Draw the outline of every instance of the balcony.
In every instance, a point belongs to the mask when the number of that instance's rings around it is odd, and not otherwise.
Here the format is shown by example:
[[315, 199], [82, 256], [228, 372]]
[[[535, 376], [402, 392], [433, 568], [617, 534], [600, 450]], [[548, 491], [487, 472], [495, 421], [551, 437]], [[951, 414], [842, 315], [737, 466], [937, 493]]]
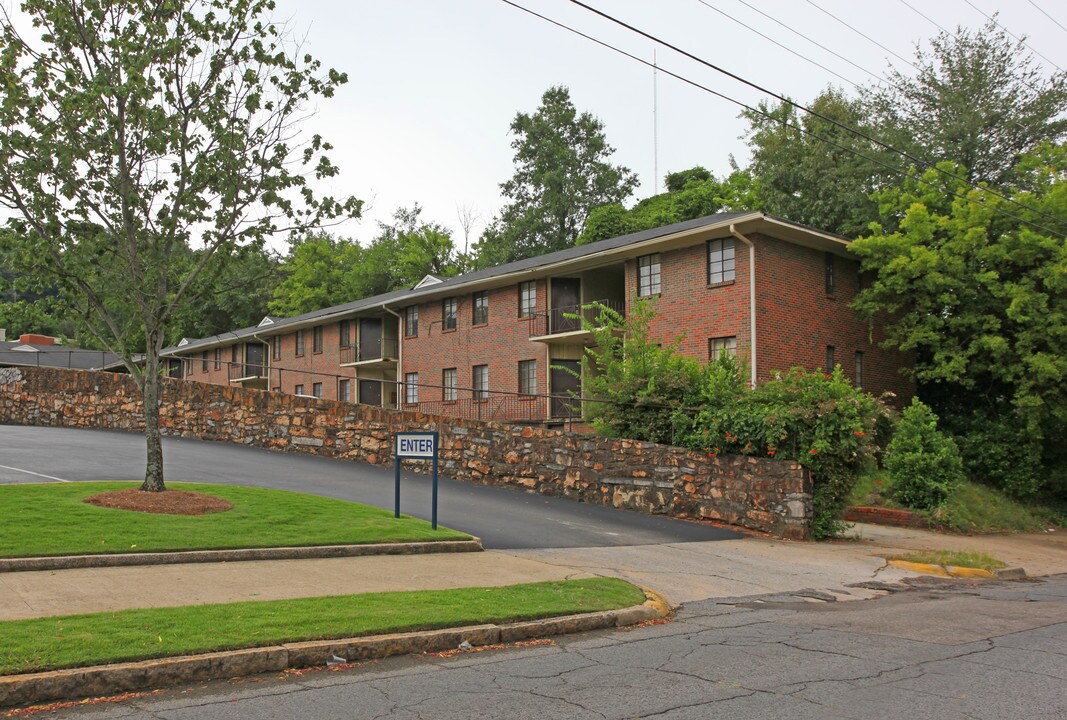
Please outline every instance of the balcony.
[[268, 375], [268, 367], [260, 363], [231, 363], [228, 363], [228, 378], [229, 382], [243, 382], [266, 379]]
[[546, 313], [536, 313], [529, 325], [529, 337], [532, 341], [562, 344], [587, 345], [593, 341], [592, 333], [587, 327], [596, 325], [598, 317], [606, 308], [625, 318], [625, 303], [617, 300], [596, 300], [580, 305], [561, 306], [552, 308]]
[[340, 366], [345, 367], [370, 367], [391, 365], [397, 362], [399, 351], [399, 344], [396, 338], [384, 338], [382, 339], [370, 339], [364, 340], [355, 345], [340, 348]]

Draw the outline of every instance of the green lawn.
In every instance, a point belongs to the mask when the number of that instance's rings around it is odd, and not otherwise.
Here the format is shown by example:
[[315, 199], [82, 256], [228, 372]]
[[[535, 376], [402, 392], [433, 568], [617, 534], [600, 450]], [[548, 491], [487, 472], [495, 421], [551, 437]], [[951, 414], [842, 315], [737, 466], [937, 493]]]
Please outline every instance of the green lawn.
[[466, 539], [470, 536], [440, 527], [434, 532], [428, 522], [405, 516], [394, 520], [392, 512], [355, 503], [294, 492], [237, 486], [171, 483], [167, 487], [208, 493], [228, 500], [235, 506], [230, 511], [197, 516], [163, 515], [96, 507], [83, 502], [84, 497], [107, 491], [136, 487], [137, 483], [109, 482], [79, 482], [66, 484], [16, 485], [0, 487], [0, 557], [193, 550], [248, 547], [272, 547]]
[[892, 560], [902, 560], [915, 563], [930, 564], [945, 567], [955, 567], [978, 568], [991, 571], [1006, 567], [1006, 563], [985, 553], [977, 552], [940, 550], [924, 550], [911, 552], [889, 556], [885, 559]]
[[[1057, 514], [1053, 509], [1020, 503], [987, 486], [965, 480], [949, 496], [942, 507], [934, 511], [918, 511], [937, 529], [953, 532], [968, 533], [1039, 532], [1064, 524], [1063, 514]], [[904, 507], [887, 496], [892, 481], [887, 471], [872, 467], [861, 474], [851, 496], [850, 504], [898, 508]]]
[[32, 672], [301, 641], [514, 621], [622, 608], [645, 602], [642, 590], [612, 577], [483, 588], [469, 588], [435, 591], [400, 592], [121, 611], [15, 621], [0, 622], [0, 675]]

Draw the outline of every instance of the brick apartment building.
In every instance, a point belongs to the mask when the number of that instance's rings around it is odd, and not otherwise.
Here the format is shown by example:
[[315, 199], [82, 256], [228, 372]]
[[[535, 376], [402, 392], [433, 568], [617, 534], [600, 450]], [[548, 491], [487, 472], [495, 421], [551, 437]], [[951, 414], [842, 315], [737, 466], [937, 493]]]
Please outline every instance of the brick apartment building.
[[826, 368], [839, 363], [856, 384], [872, 392], [908, 393], [908, 385], [898, 372], [904, 356], [880, 347], [880, 330], [860, 320], [848, 306], [863, 282], [845, 238], [760, 213], [724, 213], [572, 248], [443, 280], [429, 276], [415, 287], [283, 319], [267, 317], [257, 326], [181, 343], [164, 351], [174, 375], [201, 382], [236, 383], [249, 387], [448, 415], [513, 420], [552, 421], [581, 415], [581, 406], [571, 398], [581, 391], [580, 360], [592, 337], [573, 316], [596, 300], [625, 314], [639, 297], [655, 297], [654, 336], [667, 343], [683, 335], [680, 351], [703, 361], [722, 351], [733, 352], [760, 382], [789, 367]]

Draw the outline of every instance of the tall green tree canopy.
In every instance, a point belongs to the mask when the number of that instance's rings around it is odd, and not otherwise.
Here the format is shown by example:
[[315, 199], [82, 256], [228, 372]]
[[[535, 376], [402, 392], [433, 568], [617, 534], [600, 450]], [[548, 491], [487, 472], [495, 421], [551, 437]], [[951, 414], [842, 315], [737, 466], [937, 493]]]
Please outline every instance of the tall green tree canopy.
[[607, 205], [596, 208], [589, 213], [582, 233], [577, 240], [578, 245], [706, 216], [724, 211], [758, 210], [757, 187], [749, 171], [736, 170], [720, 182], [704, 167], [696, 166], [690, 169], [668, 174], [665, 178], [666, 192], [642, 200], [629, 210], [618, 204]]
[[[145, 490], [163, 490], [162, 449], [159, 434], [160, 373], [159, 354], [176, 313], [194, 296], [198, 279], [239, 257], [238, 246], [259, 244], [274, 233], [316, 225], [328, 218], [359, 215], [360, 201], [316, 196], [309, 186], [308, 177], [332, 177], [337, 170], [324, 153], [330, 146], [317, 136], [301, 141], [295, 125], [305, 103], [315, 96], [329, 97], [347, 78], [294, 49], [269, 19], [274, 0], [23, 0], [21, 8], [41, 37], [25, 39], [6, 17], [1, 24], [0, 56], [0, 203], [15, 214], [16, 269], [48, 280], [89, 331], [122, 356], [143, 394], [147, 445]], [[134, 363], [128, 348], [135, 335], [144, 334], [144, 364]], [[190, 246], [199, 253], [189, 262]]]
[[[883, 156], [873, 144], [823, 118], [802, 112], [787, 103], [760, 103], [757, 111], [746, 111], [741, 114], [750, 124], [746, 136], [752, 152], [752, 161], [747, 169], [757, 181], [757, 198], [759, 209], [791, 220], [852, 237], [864, 231], [868, 223], [878, 218], [878, 207], [868, 196], [886, 180], [886, 171], [875, 162]], [[834, 89], [827, 89], [808, 106], [818, 113], [847, 127], [869, 131], [868, 113], [863, 103]]]
[[868, 89], [863, 100], [870, 109], [879, 137], [927, 162], [951, 161], [959, 164], [968, 180], [1000, 186], [1012, 184], [1013, 172], [1022, 155], [1047, 142], [1061, 141], [1067, 132], [1067, 73], [1056, 71], [1047, 76], [1020, 39], [1014, 40], [992, 20], [977, 32], [960, 27], [952, 34], [941, 33], [930, 41], [928, 50], [917, 46], [914, 63], [918, 72], [890, 71], [885, 84]]
[[[1067, 419], [1067, 242], [1062, 235], [1067, 217], [1067, 146], [1048, 146], [1025, 158], [1014, 170], [1027, 189], [1016, 192], [1016, 199], [1034, 210], [1023, 209], [930, 170], [923, 175], [926, 185], [912, 179], [876, 195], [884, 215], [893, 218], [894, 231], [878, 225], [851, 245], [875, 279], [855, 300], [855, 308], [885, 324], [890, 344], [912, 354], [914, 375], [921, 395], [963, 439], [961, 450], [971, 458], [973, 471], [1019, 495], [1034, 494], [1044, 482], [1054, 454], [1063, 454]], [[970, 446], [966, 438], [980, 427], [1001, 429], [978, 435]], [[992, 462], [990, 445], [1003, 448], [1004, 457]], [[1064, 223], [1042, 230], [1055, 223], [1037, 213], [1064, 218]], [[1036, 224], [1031, 226], [1002, 213], [1003, 209]], [[963, 169], [946, 163], [941, 168], [959, 175]]]
[[285, 278], [275, 287], [270, 306], [271, 311], [280, 315], [290, 316], [345, 303], [402, 288], [411, 288], [429, 274], [441, 277], [450, 277], [464, 270], [468, 261], [457, 252], [449, 230], [440, 224], [422, 219], [422, 208], [417, 204], [410, 208], [397, 208], [390, 223], [378, 222], [379, 232], [366, 248], [352, 240], [333, 237], [325, 233], [316, 233], [294, 243], [280, 271]]
[[475, 248], [478, 266], [487, 267], [566, 248], [574, 244], [590, 212], [600, 205], [620, 204], [630, 196], [638, 183], [637, 176], [626, 167], [613, 165], [607, 162], [615, 150], [606, 141], [603, 123], [588, 112], [578, 113], [566, 87], [556, 86], [545, 91], [539, 108], [532, 114], [518, 113], [511, 125], [516, 170], [512, 178], [501, 185], [503, 194], [509, 201], [484, 232]]

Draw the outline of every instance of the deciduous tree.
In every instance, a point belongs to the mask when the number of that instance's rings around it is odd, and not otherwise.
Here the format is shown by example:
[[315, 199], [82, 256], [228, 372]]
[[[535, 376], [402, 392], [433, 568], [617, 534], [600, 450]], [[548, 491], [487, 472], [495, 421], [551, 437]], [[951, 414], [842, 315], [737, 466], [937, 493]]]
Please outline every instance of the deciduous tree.
[[[302, 142], [296, 128], [304, 105], [314, 96], [329, 97], [347, 77], [320, 64], [289, 41], [270, 20], [274, 0], [23, 0], [20, 8], [40, 38], [23, 37], [8, 16], [3, 19], [0, 52], [0, 203], [14, 213], [18, 240], [17, 267], [54, 282], [62, 297], [102, 343], [120, 353], [143, 395], [147, 454], [144, 490], [164, 490], [159, 417], [161, 378], [159, 357], [168, 327], [204, 272], [237, 256], [237, 246], [260, 243], [272, 234], [359, 212], [358, 200], [315, 197], [308, 178], [334, 176], [336, 170], [324, 153], [330, 146], [316, 135]], [[136, 362], [129, 350], [129, 338], [143, 333], [144, 362]], [[191, 246], [198, 252], [190, 264], [184, 251]]]

